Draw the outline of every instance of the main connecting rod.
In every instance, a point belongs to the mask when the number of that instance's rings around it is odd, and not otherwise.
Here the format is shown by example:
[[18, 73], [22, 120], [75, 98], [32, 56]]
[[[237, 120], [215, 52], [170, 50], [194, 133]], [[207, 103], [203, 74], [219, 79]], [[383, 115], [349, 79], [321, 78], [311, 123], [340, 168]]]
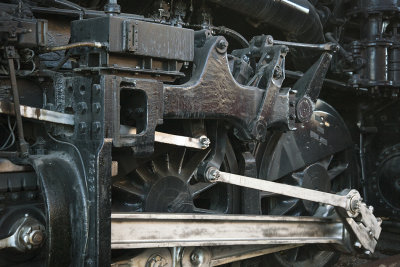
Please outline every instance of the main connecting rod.
[[221, 182], [254, 189], [278, 194], [334, 206], [346, 227], [351, 232], [355, 235], [361, 245], [368, 251], [373, 252], [381, 231], [381, 220], [373, 215], [373, 210], [372, 206], [368, 207], [362, 202], [362, 198], [357, 190], [351, 190], [345, 195], [338, 195], [300, 187], [263, 180], [253, 178], [224, 172], [220, 171], [214, 167], [210, 167], [206, 173], [206, 179], [210, 182]]

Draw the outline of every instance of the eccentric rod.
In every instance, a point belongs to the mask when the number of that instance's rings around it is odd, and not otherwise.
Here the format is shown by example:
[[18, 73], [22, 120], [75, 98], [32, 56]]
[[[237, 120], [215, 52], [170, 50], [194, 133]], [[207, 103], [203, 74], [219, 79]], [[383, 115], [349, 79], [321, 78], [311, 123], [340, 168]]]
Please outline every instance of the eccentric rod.
[[345, 209], [349, 209], [349, 203], [346, 197], [338, 195], [318, 191], [305, 188], [301, 188], [285, 184], [280, 184], [273, 182], [248, 177], [224, 172], [211, 168], [210, 168], [207, 174], [207, 177], [209, 181], [213, 182], [217, 181], [236, 185], [274, 193], [289, 196], [294, 198], [305, 199], [312, 201], [326, 204], [338, 207]]
[[325, 204], [334, 206], [342, 220], [357, 238], [359, 242], [369, 253], [374, 251], [381, 231], [381, 218], [376, 218], [373, 214], [373, 206], [367, 207], [357, 190], [351, 190], [345, 195], [338, 195], [300, 187], [257, 179], [220, 171], [214, 167], [210, 167], [206, 173], [206, 179], [210, 182], [221, 182], [254, 189], [278, 194]]

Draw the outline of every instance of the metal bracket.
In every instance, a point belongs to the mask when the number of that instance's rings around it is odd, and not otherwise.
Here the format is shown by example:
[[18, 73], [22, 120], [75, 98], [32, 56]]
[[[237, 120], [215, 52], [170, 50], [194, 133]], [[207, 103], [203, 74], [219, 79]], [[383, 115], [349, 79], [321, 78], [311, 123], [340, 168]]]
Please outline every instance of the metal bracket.
[[247, 177], [219, 171], [218, 169], [211, 167], [207, 170], [206, 177], [210, 182], [221, 182], [278, 194], [325, 204], [333, 206], [337, 209], [345, 226], [354, 234], [362, 246], [369, 251], [373, 252], [376, 246], [381, 230], [381, 220], [373, 215], [373, 208], [366, 206], [357, 190], [351, 190], [347, 195], [338, 195], [294, 186]]

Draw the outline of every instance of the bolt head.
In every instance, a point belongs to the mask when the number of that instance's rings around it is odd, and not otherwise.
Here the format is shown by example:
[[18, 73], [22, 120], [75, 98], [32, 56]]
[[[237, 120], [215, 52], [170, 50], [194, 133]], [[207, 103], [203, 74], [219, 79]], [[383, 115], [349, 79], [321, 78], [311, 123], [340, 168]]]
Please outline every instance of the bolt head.
[[83, 134], [84, 132], [85, 134], [86, 130], [87, 127], [85, 122], [80, 122], [78, 126], [79, 132]]
[[192, 263], [197, 263], [199, 259], [199, 255], [195, 253], [192, 253], [191, 258]]
[[228, 42], [224, 39], [222, 39], [217, 43], [216, 47], [218, 52], [222, 54], [226, 52], [228, 46]]
[[374, 236], [374, 232], [372, 230], [368, 232], [369, 236], [372, 237]]
[[80, 114], [85, 114], [87, 112], [88, 108], [87, 104], [84, 102], [80, 102], [79, 104], [78, 102], [77, 108]]
[[268, 45], [269, 45], [273, 44], [273, 40], [274, 41], [272, 36], [271, 35], [267, 35], [269, 36], [266, 36], [266, 41]]
[[195, 249], [190, 256], [190, 260], [193, 266], [202, 266], [205, 261], [205, 257], [204, 252], [202, 249]]
[[279, 79], [283, 77], [283, 72], [280, 66], [276, 66], [273, 73], [273, 78], [275, 79]]
[[354, 246], [358, 248], [361, 248], [362, 247], [361, 243], [357, 241], [357, 242], [354, 243]]
[[373, 214], [374, 210], [373, 206], [369, 206], [368, 208]]
[[220, 178], [220, 174], [218, 169], [214, 167], [210, 167], [207, 171], [206, 175], [206, 179], [210, 182], [214, 183], [215, 182]]
[[99, 94], [101, 91], [101, 85], [99, 84], [93, 84], [92, 87], [92, 89], [95, 94]]
[[226, 40], [220, 40], [218, 44], [219, 48], [223, 48], [222, 49], [227, 47], [227, 43]]
[[96, 122], [98, 121], [92, 123], [92, 131], [95, 133], [99, 133], [101, 129], [101, 126], [100, 122]]
[[201, 136], [199, 139], [200, 144], [202, 149], [204, 149], [208, 148], [211, 142], [210, 143], [210, 139], [205, 136]]
[[29, 241], [32, 245], [37, 246], [41, 244], [43, 242], [44, 238], [43, 232], [40, 230], [36, 230], [32, 232], [29, 237]]
[[100, 103], [94, 103], [93, 106], [93, 111], [97, 113], [99, 113], [101, 109], [101, 107]]

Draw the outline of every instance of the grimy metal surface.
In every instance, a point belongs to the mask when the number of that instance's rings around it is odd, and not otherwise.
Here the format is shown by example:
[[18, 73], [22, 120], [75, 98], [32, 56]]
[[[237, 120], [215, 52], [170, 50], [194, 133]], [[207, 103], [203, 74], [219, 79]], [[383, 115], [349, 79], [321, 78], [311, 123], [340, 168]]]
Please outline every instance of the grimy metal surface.
[[325, 244], [330, 243], [341, 244], [345, 229], [340, 221], [307, 217], [271, 216], [212, 215], [160, 213], [111, 213], [111, 249], [125, 249], [132, 248], [204, 246], [239, 245], [284, 244]]
[[[20, 105], [21, 116], [25, 118], [34, 119], [42, 121], [52, 122], [60, 124], [70, 125], [74, 125], [74, 115], [62, 113], [44, 109], [22, 105]], [[11, 115], [15, 114], [14, 108], [14, 104], [8, 102], [0, 101], [0, 113]]]

